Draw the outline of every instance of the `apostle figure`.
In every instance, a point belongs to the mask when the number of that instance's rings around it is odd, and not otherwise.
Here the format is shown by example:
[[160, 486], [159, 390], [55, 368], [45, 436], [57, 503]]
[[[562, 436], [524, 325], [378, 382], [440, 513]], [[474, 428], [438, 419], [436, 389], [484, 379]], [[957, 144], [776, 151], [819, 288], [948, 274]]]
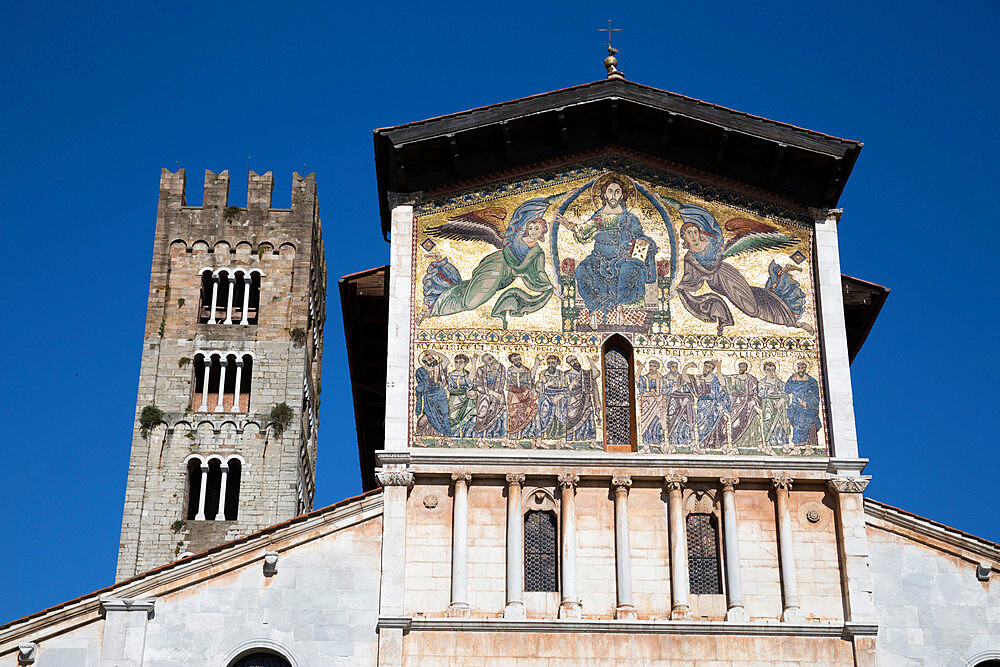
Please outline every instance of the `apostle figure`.
[[788, 445], [791, 428], [788, 418], [789, 395], [785, 393], [785, 383], [777, 376], [776, 365], [773, 361], [766, 361], [763, 366], [764, 375], [759, 384], [759, 393], [761, 401], [761, 415], [765, 450], [783, 451]]
[[531, 369], [524, 365], [521, 354], [512, 352], [508, 357], [508, 361], [512, 364], [506, 371], [507, 404], [508, 412], [508, 437], [514, 439], [522, 437], [522, 432], [531, 422], [538, 410], [538, 401], [534, 389], [534, 378], [540, 360], [536, 358], [535, 366]]
[[727, 428], [727, 420], [729, 419], [730, 397], [723, 387], [716, 373], [717, 365], [714, 361], [703, 361], [702, 375], [694, 375], [689, 372], [692, 368], [697, 369], [696, 363], [690, 362], [684, 368], [685, 383], [692, 394], [696, 396], [697, 435], [700, 449], [724, 449], [728, 447]]
[[647, 365], [647, 372], [643, 374], [643, 362], [636, 360], [637, 372], [636, 387], [639, 398], [639, 433], [642, 444], [650, 445], [662, 445], [665, 437], [664, 426], [666, 419], [666, 408], [667, 400], [664, 379], [660, 372], [661, 363], [653, 358]]
[[730, 396], [731, 404], [730, 412], [731, 418], [731, 442], [734, 447], [759, 448], [761, 443], [761, 425], [760, 416], [761, 400], [759, 394], [759, 383], [757, 378], [749, 372], [749, 364], [742, 360], [738, 365], [738, 374], [725, 376], [726, 388]]
[[448, 380], [447, 384], [448, 392], [449, 418], [453, 434], [458, 437], [473, 437], [473, 424], [476, 413], [475, 393], [472, 380], [474, 376], [479, 355], [473, 355], [471, 367], [467, 370], [470, 360], [466, 354], [456, 354], [453, 362], [454, 370], [448, 373]]
[[598, 313], [602, 315], [603, 323], [607, 325], [607, 314], [620, 306], [646, 297], [647, 285], [655, 286], [657, 278], [655, 257], [657, 250], [655, 241], [645, 233], [637, 216], [627, 209], [629, 191], [624, 181], [616, 176], [594, 186], [600, 188], [600, 196], [603, 206], [584, 222], [575, 223], [560, 215], [559, 222], [572, 231], [576, 242], [584, 244], [594, 241], [593, 250], [577, 267], [575, 273], [578, 293], [591, 313], [593, 327], [598, 326]]
[[818, 445], [818, 431], [822, 426], [819, 413], [820, 402], [818, 381], [807, 373], [807, 363], [798, 361], [797, 372], [792, 374], [785, 384], [785, 392], [789, 394], [790, 400], [787, 412], [789, 421], [792, 427], [792, 443], [796, 446]]
[[671, 360], [667, 364], [667, 370], [662, 379], [662, 390], [667, 397], [666, 408], [665, 434], [667, 443], [671, 449], [681, 446], [691, 446], [695, 441], [695, 431], [697, 424], [695, 397], [690, 388], [685, 382], [684, 375], [678, 371], [678, 362]]
[[[567, 386], [564, 373], [559, 367], [561, 359], [555, 355], [549, 355], [546, 359], [546, 368], [539, 372], [535, 380], [535, 391], [539, 398], [538, 412], [527, 431], [530, 437], [548, 440], [555, 440], [562, 439], [566, 434], [566, 394]], [[541, 358], [536, 357], [536, 364]]]
[[476, 415], [474, 425], [474, 437], [496, 438], [506, 436], [506, 406], [504, 393], [505, 383], [505, 369], [492, 354], [485, 353], [482, 358], [482, 365], [475, 371], [473, 387], [476, 393]]
[[416, 433], [423, 435], [453, 436], [449, 414], [448, 392], [446, 388], [448, 372], [448, 359], [434, 350], [427, 350], [420, 357], [420, 365], [415, 372], [415, 412], [417, 416]]
[[589, 357], [589, 369], [584, 370], [576, 356], [568, 355], [566, 360], [571, 369], [565, 371], [566, 389], [566, 439], [570, 441], [583, 441], [596, 439], [596, 426], [598, 422], [595, 411], [595, 406], [600, 404], [597, 383], [600, 373], [598, 369], [598, 358]]

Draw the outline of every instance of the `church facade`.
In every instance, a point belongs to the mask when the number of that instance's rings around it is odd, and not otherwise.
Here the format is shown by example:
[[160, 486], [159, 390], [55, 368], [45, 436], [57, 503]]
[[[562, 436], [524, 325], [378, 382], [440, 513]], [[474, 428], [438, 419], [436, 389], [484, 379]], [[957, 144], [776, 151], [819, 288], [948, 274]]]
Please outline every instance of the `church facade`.
[[[796, 665], [991, 664], [1000, 658], [1000, 593], [991, 589], [1000, 568], [1000, 546], [870, 499], [855, 427], [849, 367], [887, 296], [885, 287], [842, 275], [838, 250], [839, 197], [862, 145], [625, 81], [611, 63], [608, 80], [374, 132], [383, 235], [390, 244], [390, 264], [339, 280], [357, 424], [363, 495], [311, 510], [325, 277], [315, 180], [295, 176], [291, 210], [273, 209], [254, 193], [244, 210], [215, 195], [209, 173], [203, 207], [185, 206], [182, 174], [162, 173], [151, 295], [117, 584], [0, 627], [0, 665], [264, 665], [639, 664]], [[169, 306], [186, 295], [198, 311]]]

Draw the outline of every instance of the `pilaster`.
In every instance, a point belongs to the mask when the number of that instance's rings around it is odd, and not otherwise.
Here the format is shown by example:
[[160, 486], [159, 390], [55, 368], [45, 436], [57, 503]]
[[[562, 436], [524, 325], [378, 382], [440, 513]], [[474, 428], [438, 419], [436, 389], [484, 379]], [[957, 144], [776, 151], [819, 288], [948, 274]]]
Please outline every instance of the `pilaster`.
[[385, 450], [403, 450], [408, 448], [408, 425], [409, 411], [402, 408], [409, 404], [410, 345], [412, 268], [413, 210], [412, 205], [400, 205], [392, 209], [391, 263], [390, 270], [388, 340], [386, 379], [386, 405], [401, 408], [387, 411], [385, 419]]
[[397, 666], [402, 665], [402, 646], [403, 626], [399, 623], [381, 623], [382, 618], [401, 619], [404, 615], [404, 582], [405, 564], [406, 504], [408, 490], [414, 483], [413, 469], [399, 463], [376, 468], [376, 478], [383, 487], [383, 527], [381, 561], [381, 580], [379, 606], [379, 666]]
[[104, 619], [104, 626], [99, 666], [104, 667], [139, 667], [143, 664], [147, 622], [154, 616], [155, 598], [121, 598], [101, 597], [100, 602], [100, 609]]

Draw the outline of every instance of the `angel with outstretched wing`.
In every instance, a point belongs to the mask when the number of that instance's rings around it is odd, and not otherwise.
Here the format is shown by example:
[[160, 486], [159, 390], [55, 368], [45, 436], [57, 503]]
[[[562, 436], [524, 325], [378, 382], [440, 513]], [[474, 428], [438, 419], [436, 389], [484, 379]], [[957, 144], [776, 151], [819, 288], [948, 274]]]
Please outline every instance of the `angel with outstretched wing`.
[[[448, 315], [476, 309], [501, 292], [490, 314], [503, 320], [505, 327], [508, 316], [520, 316], [542, 309], [555, 290], [546, 270], [543, 243], [549, 225], [541, 216], [562, 195], [531, 199], [518, 206], [505, 228], [506, 209], [498, 206], [479, 209], [449, 218], [448, 222], [428, 228], [426, 234], [438, 238], [484, 242], [498, 249], [483, 258], [467, 279], [463, 279], [458, 269], [445, 257], [439, 257], [431, 262], [422, 280], [425, 304], [429, 310], [417, 316], [418, 325], [424, 318]], [[510, 286], [519, 277], [526, 289]]]
[[[727, 301], [747, 315], [767, 322], [802, 329], [812, 334], [812, 327], [800, 319], [804, 313], [805, 293], [789, 272], [801, 270], [795, 265], [782, 267], [772, 260], [766, 285], [762, 287], [752, 286], [736, 268], [723, 260], [743, 253], [788, 248], [796, 245], [799, 241], [769, 225], [748, 218], [736, 217], [725, 222], [725, 233], [713, 215], [703, 208], [663, 198], [683, 219], [680, 234], [687, 251], [683, 261], [684, 273], [672, 294], [678, 296], [687, 310], [698, 319], [707, 322], [716, 322], [720, 336], [725, 326], [733, 326], [733, 316]], [[712, 292], [695, 294], [706, 283]]]

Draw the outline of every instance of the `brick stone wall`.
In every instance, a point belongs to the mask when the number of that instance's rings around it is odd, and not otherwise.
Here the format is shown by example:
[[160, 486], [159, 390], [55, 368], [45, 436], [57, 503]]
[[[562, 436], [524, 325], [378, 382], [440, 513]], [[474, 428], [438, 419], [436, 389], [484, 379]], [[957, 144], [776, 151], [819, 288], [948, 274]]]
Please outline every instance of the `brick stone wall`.
[[[162, 170], [149, 295], [117, 574], [119, 580], [170, 561], [185, 551], [198, 551], [310, 510], [315, 486], [316, 436], [317, 413], [325, 304], [325, 265], [314, 176], [293, 176], [291, 209], [271, 209], [272, 175], [250, 173], [247, 208], [228, 205], [229, 174], [206, 172], [203, 206], [185, 205], [186, 173]], [[194, 527], [186, 518], [188, 482], [185, 459], [194, 453], [202, 456], [239, 454], [243, 459], [238, 520]], [[198, 324], [203, 269], [260, 270], [260, 305], [257, 325]], [[251, 354], [253, 363], [249, 397], [241, 397], [246, 412], [199, 413], [201, 387], [195, 387], [195, 357], [213, 352]], [[284, 401], [293, 411], [292, 423], [279, 438], [268, 417], [273, 406]], [[138, 416], [147, 404], [164, 410], [164, 423], [142, 437]], [[292, 341], [290, 332], [299, 327], [306, 333], [304, 342]]]

